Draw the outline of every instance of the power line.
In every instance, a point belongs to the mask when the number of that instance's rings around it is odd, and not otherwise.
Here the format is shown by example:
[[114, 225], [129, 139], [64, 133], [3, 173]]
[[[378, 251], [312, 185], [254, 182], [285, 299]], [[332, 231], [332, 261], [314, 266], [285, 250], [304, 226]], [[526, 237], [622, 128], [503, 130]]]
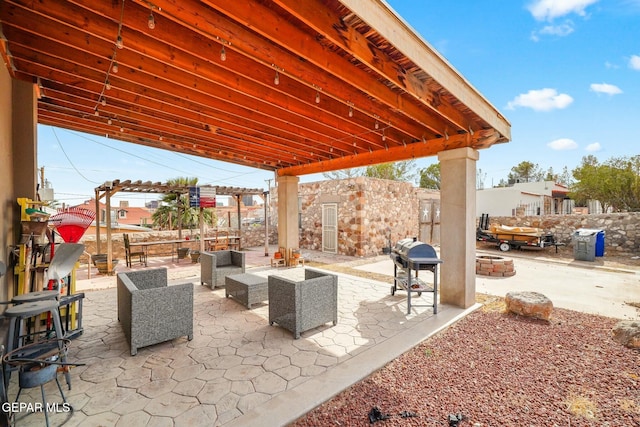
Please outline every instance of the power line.
[[100, 183], [92, 181], [83, 175], [76, 167], [67, 154], [58, 137], [54, 127], [51, 128], [56, 139], [58, 144], [60, 147], [63, 153], [73, 168], [82, 178], [91, 183], [94, 184], [98, 185]]
[[[122, 153], [145, 161], [163, 167], [163, 168], [172, 170], [189, 175], [193, 173], [193, 171], [184, 171], [150, 159], [109, 145], [85, 136], [84, 134], [70, 131], [70, 133], [87, 140]], [[238, 173], [235, 175], [225, 179], [206, 177], [201, 176], [197, 178], [212, 182], [229, 182], [234, 179], [255, 173], [258, 171], [254, 172], [250, 172]], [[181, 153], [171, 152], [174, 154], [196, 163], [201, 164], [206, 167], [217, 170], [230, 173], [235, 172], [235, 171], [219, 168], [194, 159], [189, 158]]]

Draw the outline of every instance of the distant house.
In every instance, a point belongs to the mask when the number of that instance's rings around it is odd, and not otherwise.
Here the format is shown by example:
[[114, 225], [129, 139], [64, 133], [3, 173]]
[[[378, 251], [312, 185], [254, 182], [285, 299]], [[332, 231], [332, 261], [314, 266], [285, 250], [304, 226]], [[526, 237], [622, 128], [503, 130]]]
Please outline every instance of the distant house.
[[[153, 223], [151, 210], [145, 207], [130, 207], [128, 201], [121, 201], [118, 207], [111, 206], [111, 217], [112, 227], [134, 226], [130, 228], [134, 231], [136, 227], [140, 227], [151, 228]], [[103, 225], [106, 219], [106, 204], [99, 202], [99, 212], [95, 218]], [[83, 208], [95, 212], [96, 207], [94, 197], [73, 208]]]
[[120, 201], [120, 206], [116, 209], [117, 215], [117, 220], [119, 224], [137, 225], [144, 227], [152, 227], [153, 222], [152, 217], [152, 212], [145, 207], [130, 207], [127, 201]]
[[476, 192], [476, 215], [487, 214], [491, 216], [525, 216], [538, 215], [569, 214], [573, 212], [574, 204], [568, 197], [569, 190], [566, 186], [550, 181], [541, 181], [539, 182], [517, 183], [509, 187], [483, 189]]

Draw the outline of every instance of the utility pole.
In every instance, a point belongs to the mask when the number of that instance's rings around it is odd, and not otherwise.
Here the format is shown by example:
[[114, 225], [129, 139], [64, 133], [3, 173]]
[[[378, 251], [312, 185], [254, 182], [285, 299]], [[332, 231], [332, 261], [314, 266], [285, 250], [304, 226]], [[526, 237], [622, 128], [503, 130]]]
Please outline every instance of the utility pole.
[[264, 192], [264, 202], [265, 206], [264, 210], [265, 222], [265, 256], [269, 256], [269, 221], [270, 217], [269, 213], [270, 209], [269, 204], [269, 198], [271, 183], [272, 179], [266, 179], [267, 185], [267, 191]]

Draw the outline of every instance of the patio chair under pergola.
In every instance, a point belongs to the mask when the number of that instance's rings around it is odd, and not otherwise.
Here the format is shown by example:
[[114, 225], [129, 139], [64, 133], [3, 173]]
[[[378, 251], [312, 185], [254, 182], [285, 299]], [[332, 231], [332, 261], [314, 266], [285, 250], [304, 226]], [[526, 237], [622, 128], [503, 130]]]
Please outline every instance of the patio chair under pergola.
[[[95, 188], [95, 196], [96, 212], [100, 212], [99, 205], [100, 199], [105, 198], [106, 214], [105, 220], [106, 228], [107, 258], [107, 271], [112, 271], [112, 260], [113, 254], [111, 232], [112, 234], [111, 207], [111, 197], [119, 192], [125, 192], [151, 194], [166, 194], [173, 193], [181, 196], [190, 194], [192, 187], [181, 185], [173, 185], [168, 183], [135, 181], [127, 180], [115, 180], [109, 181]], [[240, 213], [241, 205], [240, 201], [243, 196], [252, 195], [258, 195], [262, 196], [265, 192], [261, 189], [223, 186], [202, 185], [198, 188], [210, 190], [210, 193], [217, 196], [230, 196], [235, 198], [237, 202], [238, 227], [237, 232], [241, 235], [241, 215]], [[101, 254], [101, 244], [99, 218], [96, 218], [96, 238], [97, 252]], [[204, 235], [202, 215], [201, 213], [199, 222], [201, 235]], [[203, 238], [200, 242], [200, 250], [205, 251]], [[181, 238], [181, 228], [177, 238]]]

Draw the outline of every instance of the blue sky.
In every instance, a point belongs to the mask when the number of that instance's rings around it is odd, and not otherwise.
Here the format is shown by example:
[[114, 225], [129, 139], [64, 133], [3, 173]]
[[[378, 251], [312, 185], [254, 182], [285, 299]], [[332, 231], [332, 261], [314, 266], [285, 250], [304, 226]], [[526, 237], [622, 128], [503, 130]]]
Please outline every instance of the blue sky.
[[[565, 166], [572, 171], [585, 155], [594, 155], [602, 162], [614, 157], [640, 155], [637, 125], [640, 120], [640, 0], [473, 0], [453, 1], [431, 0], [387, 0], [388, 4], [509, 120], [512, 126], [512, 141], [480, 151], [479, 165], [486, 187], [506, 178], [512, 167], [523, 161], [535, 162], [544, 170], [551, 168], [559, 174]], [[200, 183], [219, 185], [266, 188], [268, 179], [273, 179], [273, 173], [188, 156], [44, 126], [39, 126], [39, 166], [45, 166], [45, 176], [52, 183], [58, 200], [76, 204], [93, 196], [93, 188], [107, 180], [120, 179], [163, 181], [180, 176], [197, 176]], [[133, 205], [142, 205], [153, 197], [124, 194]], [[437, 158], [424, 158], [417, 161], [419, 169], [435, 162]], [[321, 180], [321, 175], [301, 176], [301, 182]]]

